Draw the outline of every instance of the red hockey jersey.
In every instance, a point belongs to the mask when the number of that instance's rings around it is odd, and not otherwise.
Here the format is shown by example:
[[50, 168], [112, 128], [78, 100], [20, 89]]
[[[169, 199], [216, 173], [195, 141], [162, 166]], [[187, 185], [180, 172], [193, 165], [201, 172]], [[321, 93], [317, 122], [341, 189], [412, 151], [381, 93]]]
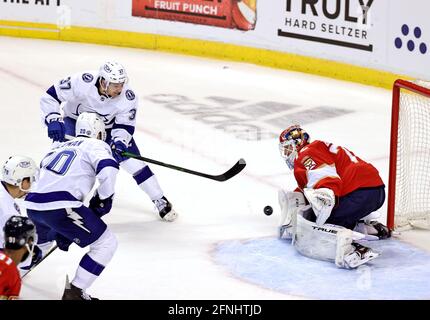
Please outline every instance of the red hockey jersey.
[[328, 188], [332, 189], [336, 196], [340, 197], [360, 188], [371, 187], [376, 187], [384, 185], [377, 169], [372, 165], [355, 156], [354, 153], [345, 148], [321, 141], [316, 140], [300, 150], [294, 164], [294, 173], [298, 186], [302, 190], [305, 188], [311, 188], [315, 189], [322, 188]]
[[21, 279], [17, 267], [10, 257], [7, 256], [4, 252], [0, 251], [0, 300], [9, 299], [17, 299], [19, 295], [21, 287]]

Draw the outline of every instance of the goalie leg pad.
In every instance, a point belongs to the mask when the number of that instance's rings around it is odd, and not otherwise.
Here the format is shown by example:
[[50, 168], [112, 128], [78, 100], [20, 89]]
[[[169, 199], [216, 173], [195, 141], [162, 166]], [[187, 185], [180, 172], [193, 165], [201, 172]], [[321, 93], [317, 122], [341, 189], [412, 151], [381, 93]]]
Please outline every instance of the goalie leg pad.
[[375, 258], [379, 255], [371, 249], [360, 245], [353, 241], [362, 239], [366, 236], [340, 226], [325, 224], [320, 226], [306, 218], [312, 216], [312, 207], [309, 205], [300, 209], [297, 215], [297, 219], [294, 237], [293, 238], [293, 244], [297, 251], [303, 255], [315, 259], [334, 262], [338, 267], [345, 268], [354, 268]]
[[[295, 234], [293, 240], [293, 244], [298, 252], [305, 256], [315, 259], [334, 262], [337, 254], [336, 252], [337, 248], [337, 233], [346, 228], [332, 225], [325, 225], [319, 226], [314, 222], [307, 219], [313, 216], [311, 204], [300, 209], [297, 215], [297, 220]], [[353, 242], [351, 238], [349, 243]]]
[[362, 245], [358, 243], [353, 242], [352, 244], [353, 248], [353, 251], [344, 257], [343, 262], [344, 263], [340, 266], [349, 269], [353, 269], [370, 261], [378, 257], [380, 254], [374, 251], [370, 248]]
[[306, 205], [304, 195], [300, 192], [295, 192], [285, 191], [281, 189], [278, 192], [278, 199], [281, 210], [281, 215], [279, 223], [279, 238], [291, 239], [293, 235], [294, 223], [298, 210]]
[[345, 228], [337, 233], [337, 244], [335, 264], [340, 268], [353, 269], [374, 259], [380, 255], [376, 252], [370, 248], [363, 246], [353, 240], [363, 239], [364, 235], [355, 232]]

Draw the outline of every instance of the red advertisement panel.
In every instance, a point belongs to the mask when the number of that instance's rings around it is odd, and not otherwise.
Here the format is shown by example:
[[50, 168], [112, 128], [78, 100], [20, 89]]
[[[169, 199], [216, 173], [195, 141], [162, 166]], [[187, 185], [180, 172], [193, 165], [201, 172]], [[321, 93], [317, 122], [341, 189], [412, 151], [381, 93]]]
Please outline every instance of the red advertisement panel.
[[227, 28], [237, 28], [243, 30], [250, 30], [254, 29], [256, 21], [256, 0], [133, 0], [132, 9], [132, 15], [149, 18], [186, 22], [196, 24], [201, 24]]

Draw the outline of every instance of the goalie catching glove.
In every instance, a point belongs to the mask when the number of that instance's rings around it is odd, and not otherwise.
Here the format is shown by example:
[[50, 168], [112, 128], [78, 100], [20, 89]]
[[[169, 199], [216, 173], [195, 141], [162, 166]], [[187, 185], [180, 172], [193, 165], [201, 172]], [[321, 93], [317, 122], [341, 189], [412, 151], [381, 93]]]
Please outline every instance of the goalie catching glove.
[[304, 195], [311, 205], [314, 212], [317, 218], [315, 223], [318, 225], [323, 225], [327, 220], [330, 216], [333, 208], [335, 204], [335, 197], [334, 193], [331, 189], [327, 188], [321, 188], [317, 189], [305, 188], [304, 191]]
[[297, 192], [285, 191], [281, 189], [278, 192], [278, 199], [281, 210], [281, 215], [279, 223], [279, 238], [286, 239], [292, 239], [294, 232], [294, 226], [296, 218], [297, 213], [300, 208], [306, 205], [305, 198], [301, 192]]

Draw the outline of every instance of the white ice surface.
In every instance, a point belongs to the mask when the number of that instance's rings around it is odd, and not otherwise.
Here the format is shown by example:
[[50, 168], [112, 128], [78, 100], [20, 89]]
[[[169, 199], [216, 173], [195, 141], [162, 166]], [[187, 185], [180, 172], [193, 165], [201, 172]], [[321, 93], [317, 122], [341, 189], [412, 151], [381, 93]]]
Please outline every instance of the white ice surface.
[[[304, 298], [299, 295], [291, 296], [243, 281], [229, 273], [228, 269], [214, 262], [211, 251], [219, 241], [268, 237], [275, 237], [279, 214], [277, 203], [277, 188], [294, 188], [294, 179], [280, 158], [276, 138], [256, 141], [236, 139], [235, 134], [216, 129], [214, 125], [195, 120], [201, 113], [180, 114], [150, 100], [156, 95], [179, 95], [187, 98], [193, 103], [211, 104], [207, 97], [219, 97], [241, 100], [231, 108], [267, 101], [300, 105], [304, 117], [316, 107], [323, 106], [352, 111], [342, 116], [309, 123], [304, 126], [313, 139], [327, 140], [346, 147], [377, 167], [386, 183], [388, 179], [388, 165], [391, 93], [386, 90], [297, 73], [244, 64], [134, 49], [53, 41], [0, 37], [1, 136], [0, 161], [4, 162], [11, 154], [25, 154], [40, 162], [50, 143], [40, 119], [39, 100], [42, 93], [56, 81], [72, 73], [96, 69], [105, 60], [112, 59], [123, 63], [127, 68], [131, 85], [140, 99], [135, 138], [144, 156], [196, 170], [216, 174], [223, 172], [243, 156], [248, 164], [242, 173], [229, 181], [220, 183], [154, 165], [150, 165], [166, 194], [181, 216], [173, 223], [166, 223], [159, 220], [149, 199], [135, 184], [133, 178], [120, 171], [114, 207], [105, 220], [118, 238], [119, 246], [114, 258], [88, 292], [102, 299], [286, 299]], [[26, 277], [22, 289], [22, 299], [60, 299], [63, 290], [66, 272], [72, 277], [79, 261], [86, 250], [73, 246], [67, 254], [58, 250]], [[269, 114], [254, 120], [264, 133], [277, 135], [289, 124], [279, 125], [263, 121], [272, 118]], [[419, 232], [401, 235], [408, 241], [429, 251], [428, 232]], [[270, 217], [263, 215], [262, 208], [270, 203], [274, 208], [274, 214]], [[386, 209], [385, 205], [380, 211], [384, 217]]]

